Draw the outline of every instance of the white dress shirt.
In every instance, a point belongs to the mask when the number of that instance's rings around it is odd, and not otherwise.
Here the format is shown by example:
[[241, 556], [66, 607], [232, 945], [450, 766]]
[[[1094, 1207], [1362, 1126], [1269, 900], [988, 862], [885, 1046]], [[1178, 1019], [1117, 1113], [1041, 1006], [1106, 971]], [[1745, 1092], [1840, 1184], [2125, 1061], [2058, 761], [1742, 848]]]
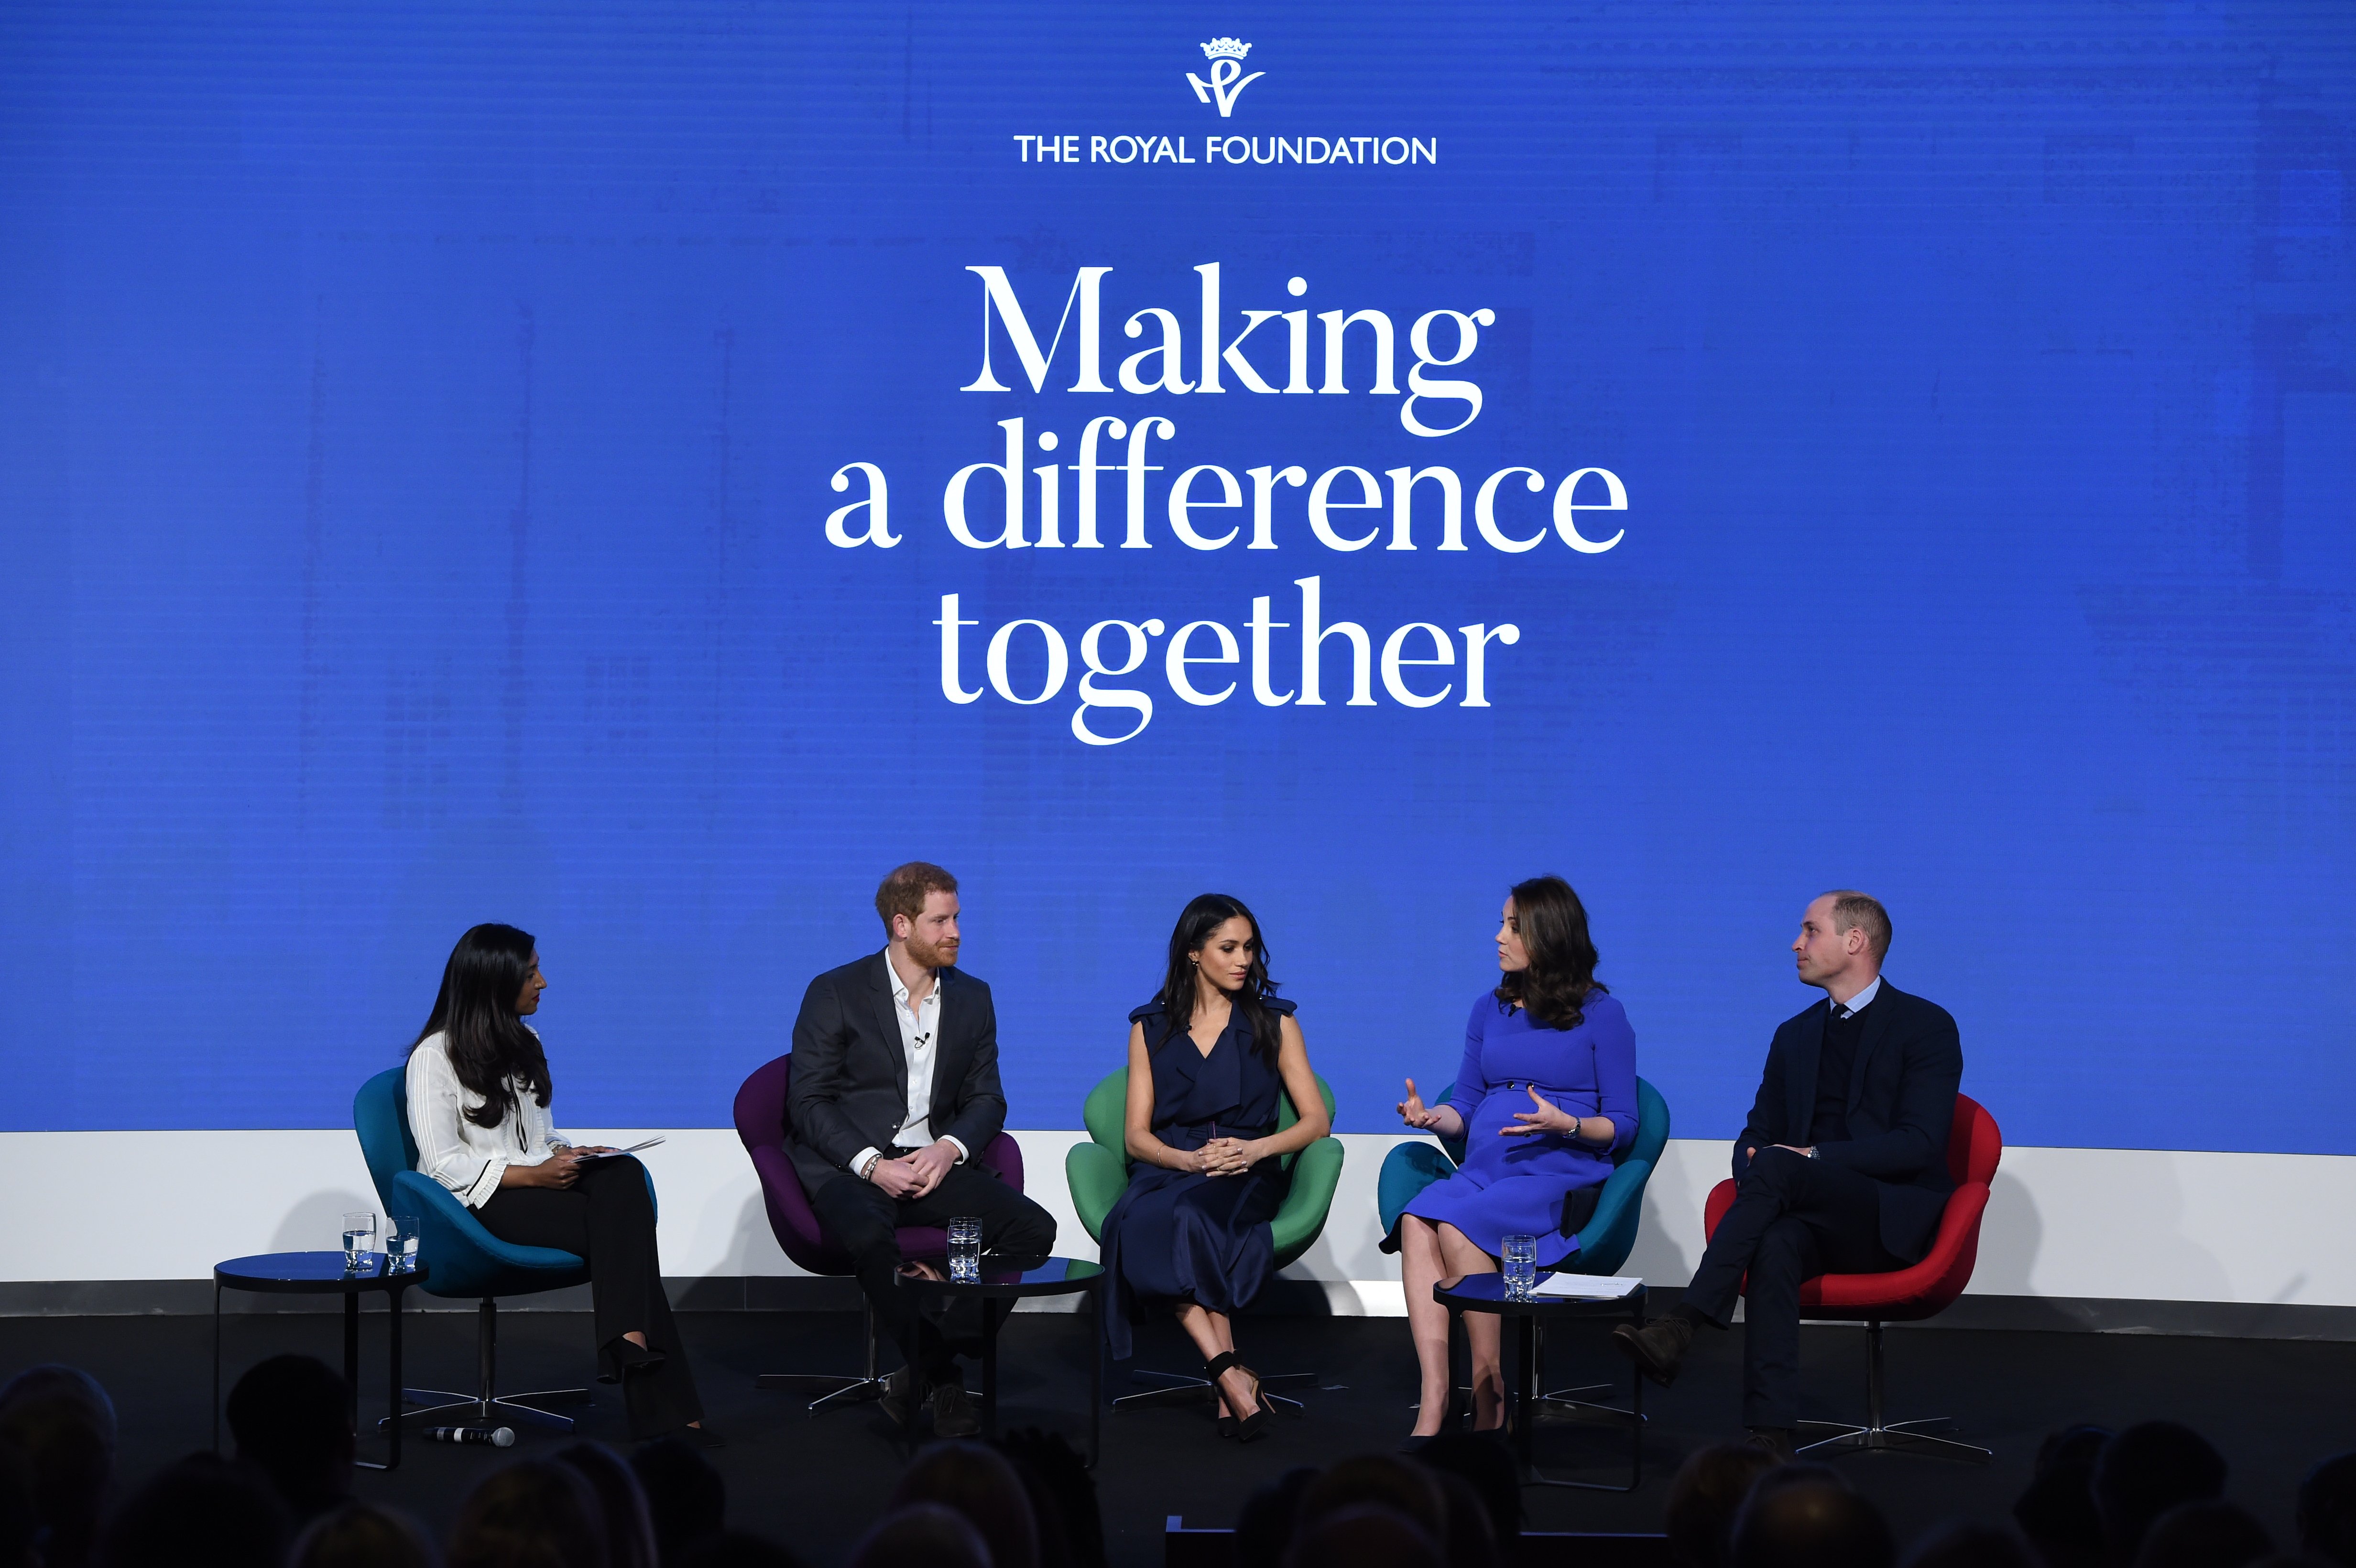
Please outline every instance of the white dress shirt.
[[483, 1105], [485, 1099], [462, 1086], [450, 1057], [446, 1035], [438, 1032], [419, 1042], [408, 1059], [405, 1076], [410, 1129], [419, 1150], [418, 1168], [454, 1192], [470, 1208], [480, 1208], [498, 1190], [505, 1169], [510, 1166], [530, 1167], [544, 1162], [554, 1151], [573, 1147], [553, 1126], [551, 1114], [519, 1081], [513, 1081], [515, 1104], [497, 1125], [486, 1128], [466, 1118], [463, 1111]]
[[[923, 1001], [911, 1007], [911, 990], [885, 951], [884, 959], [906, 1065], [906, 1116], [891, 1139], [894, 1147], [919, 1149], [936, 1141], [929, 1129], [929, 1115], [939, 1038], [942, 996], [937, 972]], [[854, 1156], [847, 1168], [863, 1177], [882, 1151], [871, 1145]], [[961, 1163], [970, 1155], [959, 1139], [945, 1136]]]

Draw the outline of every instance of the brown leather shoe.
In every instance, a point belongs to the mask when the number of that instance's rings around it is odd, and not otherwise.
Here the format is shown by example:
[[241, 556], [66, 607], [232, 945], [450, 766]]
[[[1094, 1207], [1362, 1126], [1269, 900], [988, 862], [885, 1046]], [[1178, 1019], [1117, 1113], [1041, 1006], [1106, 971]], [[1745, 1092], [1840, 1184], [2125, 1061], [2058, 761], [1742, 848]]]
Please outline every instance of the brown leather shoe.
[[1681, 1317], [1669, 1316], [1640, 1328], [1623, 1323], [1613, 1329], [1612, 1337], [1615, 1344], [1644, 1375], [1665, 1388], [1673, 1385], [1694, 1334], [1693, 1325]]

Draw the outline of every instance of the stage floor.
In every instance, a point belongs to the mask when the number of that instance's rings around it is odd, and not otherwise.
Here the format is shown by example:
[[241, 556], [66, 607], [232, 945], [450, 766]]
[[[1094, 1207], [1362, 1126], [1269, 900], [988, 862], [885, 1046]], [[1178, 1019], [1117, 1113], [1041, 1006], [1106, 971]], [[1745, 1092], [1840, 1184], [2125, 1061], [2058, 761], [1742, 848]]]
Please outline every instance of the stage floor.
[[[2356, 1445], [2356, 1344], [1933, 1329], [1889, 1334], [1890, 1416], [1953, 1414], [1968, 1439], [1997, 1450], [1988, 1468], [1902, 1455], [1842, 1458], [1841, 1469], [1887, 1509], [1903, 1540], [1944, 1518], [2004, 1519], [2046, 1430], [2078, 1420], [2116, 1424], [2161, 1415], [2189, 1422], [2217, 1444], [2233, 1467], [2230, 1495], [2255, 1510], [2286, 1544], [2297, 1479], [2318, 1456]], [[1130, 1568], [1159, 1564], [1166, 1515], [1195, 1526], [1226, 1525], [1250, 1488], [1296, 1464], [1320, 1464], [1393, 1442], [1409, 1428], [1414, 1370], [1400, 1319], [1247, 1319], [1246, 1355], [1262, 1372], [1312, 1370], [1323, 1375], [1304, 1414], [1248, 1448], [1215, 1438], [1206, 1412], [1169, 1408], [1108, 1414], [1098, 1483], [1112, 1563]], [[813, 1568], [832, 1568], [884, 1501], [901, 1461], [873, 1403], [809, 1418], [796, 1398], [751, 1387], [758, 1371], [839, 1370], [854, 1364], [858, 1319], [852, 1314], [682, 1314], [706, 1402], [732, 1444], [714, 1456], [729, 1479], [731, 1521], [787, 1540]], [[123, 1419], [123, 1473], [129, 1482], [208, 1441], [209, 1317], [0, 1318], [0, 1374], [47, 1360], [80, 1365], [107, 1384]], [[1670, 1476], [1683, 1455], [1708, 1441], [1737, 1435], [1740, 1330], [1704, 1337], [1675, 1391], [1650, 1390], [1645, 1484], [1633, 1497], [1532, 1488], [1533, 1529], [1657, 1531]], [[1082, 1430], [1087, 1319], [1025, 1314], [1011, 1320], [1001, 1342], [1006, 1423]], [[509, 1456], [550, 1449], [552, 1438], [525, 1431], [508, 1453], [413, 1443], [399, 1473], [359, 1477], [362, 1495], [394, 1501], [444, 1529], [472, 1482]], [[502, 1316], [502, 1384], [519, 1390], [588, 1381], [586, 1315], [512, 1313]], [[227, 1377], [267, 1354], [295, 1349], [339, 1361], [340, 1320], [326, 1315], [238, 1315], [228, 1319]], [[1862, 1410], [1864, 1338], [1858, 1330], [1808, 1328], [1803, 1349], [1820, 1414], [1845, 1419]], [[412, 1386], [464, 1387], [472, 1380], [472, 1313], [411, 1314], [407, 1339]], [[1620, 1434], [1548, 1427], [1541, 1449], [1567, 1468], [1585, 1457], [1601, 1478], [1626, 1449]], [[1558, 1348], [1558, 1384], [1618, 1373], [1599, 1342]], [[371, 1309], [363, 1339], [363, 1412], [380, 1414], [382, 1319]], [[616, 1390], [599, 1389], [580, 1434], [620, 1445], [625, 1439]], [[1187, 1370], [1173, 1329], [1142, 1335], [1138, 1363]]]

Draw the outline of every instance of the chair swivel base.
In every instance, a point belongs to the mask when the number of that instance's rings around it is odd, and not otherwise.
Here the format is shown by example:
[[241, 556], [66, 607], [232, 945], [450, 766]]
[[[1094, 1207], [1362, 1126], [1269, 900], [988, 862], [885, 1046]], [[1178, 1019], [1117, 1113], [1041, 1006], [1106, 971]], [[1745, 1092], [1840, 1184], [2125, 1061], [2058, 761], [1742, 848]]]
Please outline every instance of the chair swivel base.
[[1795, 1448], [1796, 1455], [1822, 1454], [1827, 1456], [1852, 1451], [1912, 1452], [1987, 1465], [1993, 1459], [1992, 1450], [1954, 1440], [1931, 1435], [1916, 1429], [1953, 1424], [1951, 1418], [1939, 1417], [1886, 1423], [1882, 1419], [1886, 1381], [1884, 1360], [1884, 1324], [1877, 1320], [1867, 1320], [1867, 1423], [1863, 1424], [1814, 1421], [1800, 1421], [1798, 1427], [1828, 1430], [1833, 1435]]
[[757, 1375], [754, 1382], [756, 1389], [824, 1390], [805, 1407], [811, 1413], [840, 1404], [851, 1404], [882, 1398], [886, 1380], [875, 1375], [770, 1373]]
[[1935, 1436], [1916, 1429], [1953, 1425], [1951, 1417], [1937, 1417], [1860, 1426], [1850, 1424], [1802, 1420], [1799, 1428], [1830, 1431], [1833, 1435], [1797, 1446], [1794, 1453], [1800, 1456], [1868, 1451], [1912, 1452], [1987, 1465], [1993, 1459], [1992, 1450], [1949, 1438]]
[[[1139, 1393], [1116, 1398], [1111, 1404], [1116, 1413], [1126, 1407], [1147, 1408], [1213, 1402], [1216, 1392], [1211, 1381], [1196, 1376], [1140, 1369], [1131, 1372], [1131, 1381], [1162, 1385]], [[1301, 1401], [1272, 1392], [1275, 1385], [1315, 1384], [1319, 1374], [1309, 1372], [1266, 1374], [1258, 1379], [1265, 1401], [1270, 1404], [1282, 1405], [1298, 1412], [1305, 1408]]]
[[403, 1410], [398, 1416], [380, 1419], [380, 1428], [390, 1425], [394, 1418], [408, 1423], [424, 1423], [438, 1416], [433, 1424], [491, 1424], [500, 1417], [567, 1434], [576, 1427], [573, 1419], [519, 1402], [527, 1400], [568, 1404], [588, 1404], [594, 1400], [590, 1390], [581, 1388], [530, 1392], [509, 1395], [471, 1396], [450, 1391], [403, 1389], [404, 1403], [423, 1408]]
[[1567, 1388], [1538, 1395], [1536, 1414], [1540, 1422], [1570, 1421], [1590, 1414], [1610, 1416], [1623, 1422], [1631, 1421], [1649, 1424], [1649, 1417], [1627, 1408], [1595, 1403], [1577, 1396], [1593, 1393], [1616, 1392], [1616, 1386], [1608, 1382]]

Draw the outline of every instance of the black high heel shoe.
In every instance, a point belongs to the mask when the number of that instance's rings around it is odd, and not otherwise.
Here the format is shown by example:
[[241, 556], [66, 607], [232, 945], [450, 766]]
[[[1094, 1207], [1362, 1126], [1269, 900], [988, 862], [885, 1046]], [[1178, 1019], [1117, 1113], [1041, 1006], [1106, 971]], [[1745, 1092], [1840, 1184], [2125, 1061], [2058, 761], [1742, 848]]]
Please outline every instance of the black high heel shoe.
[[[1255, 1408], [1250, 1414], [1238, 1418], [1230, 1413], [1220, 1416], [1220, 1435], [1234, 1435], [1239, 1442], [1249, 1443], [1265, 1435], [1271, 1411], [1259, 1392], [1257, 1374], [1241, 1364], [1237, 1351], [1226, 1351], [1206, 1364], [1206, 1374], [1217, 1392], [1217, 1381], [1226, 1371], [1237, 1370], [1252, 1379]], [[1224, 1392], [1219, 1390], [1219, 1396], [1224, 1403]]]
[[1237, 1433], [1239, 1422], [1228, 1406], [1226, 1394], [1218, 1381], [1225, 1371], [1238, 1364], [1237, 1354], [1231, 1350], [1205, 1363], [1205, 1375], [1211, 1387], [1217, 1412], [1215, 1421], [1217, 1435], [1223, 1438], [1234, 1437]]
[[664, 1353], [636, 1345], [627, 1339], [618, 1338], [605, 1347], [605, 1370], [599, 1371], [598, 1381], [610, 1384], [620, 1382], [626, 1374], [660, 1367], [667, 1359]]

